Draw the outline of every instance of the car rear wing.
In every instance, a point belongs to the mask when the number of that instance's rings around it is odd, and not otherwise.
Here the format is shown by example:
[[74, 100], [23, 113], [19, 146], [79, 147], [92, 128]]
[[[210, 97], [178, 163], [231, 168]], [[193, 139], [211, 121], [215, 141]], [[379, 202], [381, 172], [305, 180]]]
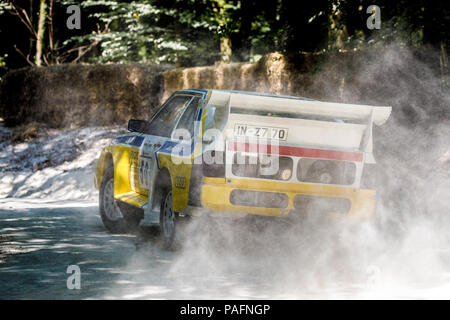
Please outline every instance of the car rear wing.
[[279, 143], [291, 145], [298, 145], [335, 150], [347, 150], [363, 152], [365, 156], [363, 162], [374, 163], [373, 151], [372, 130], [373, 124], [380, 125], [384, 124], [390, 116], [392, 108], [387, 106], [374, 106], [338, 103], [323, 102], [302, 98], [279, 96], [214, 91], [208, 104], [220, 105], [226, 108], [228, 117], [226, 120], [227, 140], [233, 139], [233, 132], [237, 125], [263, 126], [281, 128], [287, 128], [289, 132], [288, 139]]
[[243, 94], [230, 94], [230, 108], [236, 107], [251, 110], [279, 112], [286, 112], [301, 115], [330, 116], [338, 118], [351, 119], [355, 120], [362, 119], [369, 119], [371, 116], [373, 121], [376, 125], [383, 125], [389, 117], [391, 112], [391, 107], [387, 106], [375, 106], [351, 104], [324, 102], [299, 98], [273, 97]]

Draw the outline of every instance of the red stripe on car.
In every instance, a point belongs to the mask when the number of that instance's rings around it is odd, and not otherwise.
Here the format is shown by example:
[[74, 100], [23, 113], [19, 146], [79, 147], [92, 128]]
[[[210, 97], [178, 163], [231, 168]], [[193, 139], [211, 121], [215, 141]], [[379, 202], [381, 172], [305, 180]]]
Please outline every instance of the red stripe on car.
[[363, 154], [359, 152], [354, 152], [331, 150], [319, 149], [305, 148], [301, 147], [281, 146], [277, 146], [260, 144], [256, 144], [240, 142], [229, 142], [228, 147], [229, 151], [256, 152], [268, 154], [277, 154], [286, 156], [290, 156], [312, 158], [319, 158], [337, 160], [356, 161], [361, 162], [363, 159]]

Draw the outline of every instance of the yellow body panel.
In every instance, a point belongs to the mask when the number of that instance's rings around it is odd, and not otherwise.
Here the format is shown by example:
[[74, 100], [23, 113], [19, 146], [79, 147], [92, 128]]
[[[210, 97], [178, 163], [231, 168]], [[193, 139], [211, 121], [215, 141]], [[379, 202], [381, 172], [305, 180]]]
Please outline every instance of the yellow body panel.
[[114, 167], [114, 195], [116, 199], [126, 202], [136, 207], [140, 207], [147, 201], [148, 195], [148, 191], [141, 188], [139, 184], [138, 174], [139, 154], [139, 149], [137, 148], [124, 145], [113, 145], [103, 149], [96, 166], [94, 183], [97, 189], [99, 189], [104, 175], [108, 166], [109, 156], [112, 156]]
[[127, 193], [132, 191], [130, 180], [130, 164], [132, 157], [132, 152], [138, 152], [138, 149], [127, 146], [118, 145], [113, 147], [113, 151], [114, 171], [114, 195], [122, 194]]
[[131, 192], [120, 194], [115, 195], [116, 199], [127, 203], [131, 205], [139, 208], [147, 202], [148, 198], [148, 197], [132, 191]]
[[109, 158], [111, 155], [111, 146], [108, 146], [103, 149], [97, 162], [97, 163], [94, 176], [94, 184], [97, 189], [100, 189], [101, 183], [104, 175], [107, 169]]
[[[351, 209], [347, 214], [337, 213], [330, 213], [330, 217], [347, 217], [370, 218], [375, 210], [375, 190], [355, 189], [351, 187], [324, 185], [289, 183], [273, 181], [241, 179], [211, 178], [205, 177], [203, 181], [201, 196], [202, 206], [210, 210], [228, 212], [242, 212], [251, 214], [271, 216], [287, 216], [294, 207], [294, 199], [297, 194], [344, 198], [350, 199]], [[148, 199], [148, 192], [135, 192], [142, 189], [133, 190], [130, 178], [138, 181], [137, 176], [131, 177], [134, 171], [129, 168], [139, 155], [138, 148], [120, 145], [106, 147], [102, 152], [96, 167], [95, 178], [95, 183], [98, 189], [108, 164], [108, 154], [112, 155], [115, 169], [114, 176], [115, 181], [114, 192], [116, 199], [126, 202], [140, 208]], [[171, 177], [174, 210], [179, 211], [185, 208], [188, 202], [190, 180], [192, 165], [192, 158], [184, 159], [184, 163], [175, 163], [170, 154], [158, 154], [160, 168], [167, 168]], [[285, 193], [290, 198], [286, 209], [234, 205], [230, 203], [230, 194], [234, 189], [254, 191], [273, 192]]]
[[[331, 197], [346, 198], [351, 201], [351, 209], [347, 214], [337, 213], [328, 213], [333, 217], [349, 217], [368, 218], [372, 216], [375, 208], [375, 190], [370, 190], [354, 189], [350, 187], [308, 184], [285, 183], [269, 181], [242, 179], [204, 178], [203, 183], [201, 197], [202, 206], [208, 209], [216, 211], [233, 212], [243, 212], [253, 214], [271, 216], [288, 216], [289, 212], [294, 209], [294, 197], [299, 194], [313, 196], [324, 196]], [[289, 200], [287, 208], [265, 208], [259, 207], [234, 205], [230, 203], [230, 195], [231, 191], [236, 189], [243, 190], [284, 193], [288, 196]]]
[[185, 161], [180, 160], [179, 163], [175, 159], [176, 157], [169, 154], [158, 154], [158, 158], [161, 170], [163, 168], [167, 168], [170, 174], [171, 180], [172, 189], [173, 209], [175, 211], [179, 211], [183, 209], [187, 206], [188, 200], [189, 188], [189, 184], [191, 175], [192, 163], [192, 157], [181, 159]]
[[[141, 188], [139, 184], [138, 177], [139, 149], [137, 148], [124, 145], [115, 145], [104, 148], [97, 163], [94, 182], [98, 190], [100, 187], [102, 178], [106, 171], [108, 164], [108, 154], [112, 156], [114, 165], [114, 195], [116, 199], [126, 202], [137, 207], [141, 207], [148, 199], [148, 191]], [[173, 200], [173, 206], [175, 211], [181, 210], [187, 206], [188, 200], [189, 185], [192, 165], [192, 157], [184, 159], [184, 163], [176, 164], [170, 154], [164, 154], [160, 153], [157, 157], [161, 168], [167, 168], [171, 177]]]

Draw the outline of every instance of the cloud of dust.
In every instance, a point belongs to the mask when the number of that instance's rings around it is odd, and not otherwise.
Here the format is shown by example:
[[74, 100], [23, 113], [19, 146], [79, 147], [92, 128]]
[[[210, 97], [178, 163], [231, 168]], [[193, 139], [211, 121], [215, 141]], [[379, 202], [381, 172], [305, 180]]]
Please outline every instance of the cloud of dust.
[[[448, 117], [449, 97], [443, 90], [440, 74], [422, 58], [437, 55], [429, 48], [419, 53], [393, 44], [375, 52], [362, 52], [358, 58], [365, 63], [339, 93], [331, 90], [326, 95], [326, 101], [340, 101], [376, 105], [391, 105], [393, 112], [388, 122], [380, 127], [374, 127], [374, 152], [378, 168], [371, 174], [375, 177], [378, 199], [376, 216], [370, 221], [361, 222], [308, 219], [294, 225], [286, 226], [283, 220], [249, 218], [233, 221], [203, 217], [194, 219], [181, 230], [181, 248], [171, 253], [158, 252], [151, 243], [146, 254], [138, 253], [129, 267], [147, 270], [139, 276], [139, 282], [150, 286], [155, 283], [159, 285], [152, 294], [137, 294], [132, 297], [199, 298], [385, 298], [432, 297], [449, 298], [449, 292], [437, 289], [449, 283], [450, 259], [450, 200], [450, 169], [450, 121]], [[159, 281], [156, 274], [163, 274], [164, 281]], [[329, 73], [329, 68], [325, 65], [322, 72]], [[156, 260], [165, 262], [156, 267]]]

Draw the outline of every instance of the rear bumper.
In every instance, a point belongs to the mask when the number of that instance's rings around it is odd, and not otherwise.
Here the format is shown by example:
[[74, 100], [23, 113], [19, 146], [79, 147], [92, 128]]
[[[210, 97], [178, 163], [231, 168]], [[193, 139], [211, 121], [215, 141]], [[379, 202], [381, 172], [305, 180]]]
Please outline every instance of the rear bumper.
[[[361, 219], [367, 219], [371, 217], [375, 210], [375, 200], [376, 190], [371, 190], [355, 189], [350, 187], [310, 184], [284, 183], [271, 181], [240, 179], [211, 178], [205, 177], [203, 181], [201, 192], [201, 202], [203, 207], [210, 210], [222, 212], [228, 212], [245, 213], [258, 215], [287, 217], [291, 211], [302, 211], [298, 206], [298, 197], [314, 199], [347, 200], [349, 204], [349, 209], [345, 212], [339, 212], [328, 211], [326, 214], [331, 217], [341, 218], [346, 217], [351, 217]], [[229, 200], [234, 189], [234, 194], [239, 193], [246, 193], [255, 195], [268, 193], [282, 199], [283, 200], [267, 201], [272, 204], [265, 204], [251, 205], [257, 201], [251, 199], [246, 203], [236, 204], [236, 201]], [[277, 206], [275, 208], [265, 206]]]

